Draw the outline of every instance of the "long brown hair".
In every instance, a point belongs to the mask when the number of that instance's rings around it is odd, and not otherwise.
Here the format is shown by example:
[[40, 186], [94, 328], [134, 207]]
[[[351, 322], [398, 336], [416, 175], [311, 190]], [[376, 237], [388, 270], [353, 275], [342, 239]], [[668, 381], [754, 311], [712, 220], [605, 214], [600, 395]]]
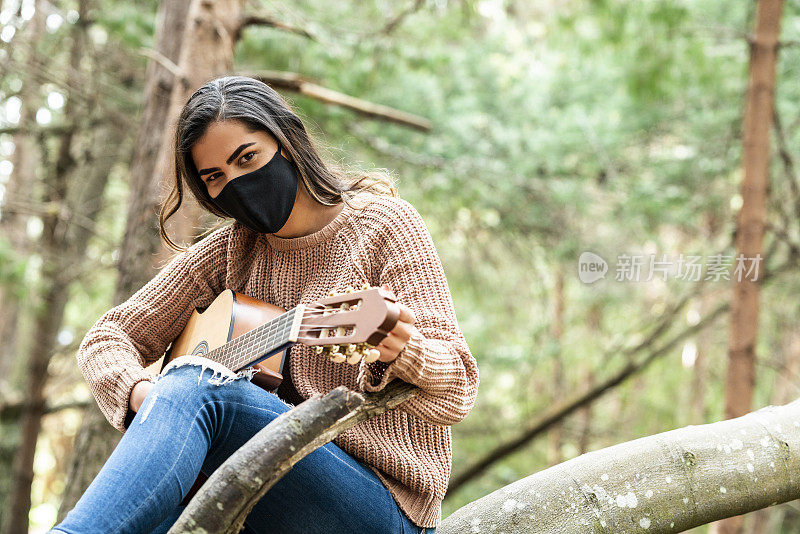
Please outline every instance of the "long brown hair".
[[174, 251], [186, 250], [170, 239], [165, 228], [166, 221], [176, 213], [182, 203], [185, 184], [202, 207], [218, 217], [227, 217], [215, 205], [199, 175], [191, 154], [191, 148], [204, 134], [210, 124], [218, 121], [239, 120], [252, 131], [265, 131], [273, 136], [291, 157], [309, 194], [320, 204], [333, 205], [343, 202], [349, 205], [349, 200], [359, 192], [368, 190], [378, 194], [397, 196], [394, 181], [388, 173], [380, 169], [369, 172], [356, 172], [322, 159], [301, 120], [281, 96], [264, 82], [247, 76], [223, 76], [207, 82], [190, 97], [182, 109], [177, 123], [175, 142], [175, 175], [172, 189], [161, 205], [159, 221], [161, 239]]

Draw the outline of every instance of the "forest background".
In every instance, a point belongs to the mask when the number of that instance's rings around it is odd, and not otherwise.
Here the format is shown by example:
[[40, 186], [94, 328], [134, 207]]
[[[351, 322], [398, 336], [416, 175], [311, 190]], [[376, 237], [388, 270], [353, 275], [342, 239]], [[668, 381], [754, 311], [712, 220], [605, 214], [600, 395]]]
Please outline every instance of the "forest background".
[[[251, 0], [237, 4], [253, 17], [234, 38], [230, 73], [254, 73], [273, 83], [304, 120], [331, 159], [360, 169], [386, 168], [397, 178], [400, 194], [419, 210], [431, 231], [448, 278], [460, 324], [482, 372], [477, 404], [467, 419], [454, 427], [454, 476], [516, 436], [547, 409], [598, 385], [631, 363], [636, 370], [510, 453], [503, 454], [447, 495], [442, 517], [497, 488], [583, 453], [678, 427], [724, 420], [731, 325], [727, 307], [734, 297], [736, 219], [744, 200], [740, 191], [750, 45], [759, 2], [706, 0], [458, 0], [295, 2]], [[155, 63], [170, 80], [179, 66], [157, 50], [158, 23], [169, 1], [4, 0], [0, 12], [0, 504], [0, 520], [11, 521], [28, 487], [30, 532], [45, 532], [54, 522], [76, 476], [75, 450], [86, 446], [87, 416], [97, 409], [75, 363], [75, 352], [86, 330], [119, 299], [127, 297], [154, 273], [159, 262], [134, 261], [123, 246], [145, 158], [157, 160], [142, 128]], [[751, 408], [788, 403], [800, 394], [800, 279], [797, 262], [800, 239], [800, 176], [795, 162], [800, 155], [800, 3], [790, 0], [782, 8], [769, 156], [769, 190], [761, 270], [772, 273], [761, 289]], [[800, 509], [795, 501], [750, 514], [740, 528], [749, 533], [796, 532], [800, 527]], [[589, 251], [609, 265], [604, 278], [588, 282], [579, 271], [579, 257]], [[704, 268], [698, 281], [680, 273], [679, 257], [697, 257]], [[155, 235], [155, 214], [144, 208], [144, 231]], [[721, 261], [728, 276], [707, 276], [711, 263]], [[166, 182], [168, 174], [152, 163], [148, 174]], [[632, 257], [643, 261], [638, 274], [623, 267]], [[30, 474], [20, 470], [31, 438]], [[663, 268], [649, 276], [651, 258]], [[217, 221], [198, 218], [205, 229]]]

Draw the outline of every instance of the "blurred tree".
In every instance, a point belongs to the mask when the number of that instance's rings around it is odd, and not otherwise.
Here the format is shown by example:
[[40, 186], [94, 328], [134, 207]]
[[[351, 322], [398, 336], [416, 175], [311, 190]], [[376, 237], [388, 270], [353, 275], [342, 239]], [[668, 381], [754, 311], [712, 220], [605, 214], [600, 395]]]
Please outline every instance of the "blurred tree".
[[[18, 128], [13, 135], [14, 151], [12, 158], [13, 172], [5, 186], [1, 208], [0, 225], [0, 261], [3, 265], [0, 281], [0, 340], [0, 393], [3, 398], [8, 398], [17, 385], [12, 379], [16, 356], [25, 349], [18, 336], [24, 283], [21, 268], [31, 250], [27, 230], [29, 211], [35, 208], [36, 175], [42, 155], [37, 142], [43, 138], [37, 132], [35, 117], [37, 108], [41, 105], [40, 91], [41, 85], [34, 74], [40, 57], [36, 47], [44, 30], [44, 11], [39, 9], [39, 0], [34, 5], [36, 13], [19, 32], [15, 34], [7, 46], [8, 54], [5, 69], [12, 60], [31, 65], [31, 72], [20, 71], [22, 82], [19, 95], [21, 100]], [[17, 426], [5, 421], [0, 421], [0, 503], [7, 502], [11, 488], [13, 459], [19, 437]], [[6, 512], [4, 506], [0, 505], [0, 526], [3, 522]], [[21, 266], [8, 268], [9, 264]]]
[[[52, 166], [45, 166], [42, 178], [42, 213], [43, 229], [37, 245], [42, 261], [39, 298], [33, 309], [33, 330], [36, 334], [31, 341], [25, 360], [27, 368], [23, 389], [26, 400], [20, 423], [20, 437], [14, 460], [12, 482], [2, 532], [12, 534], [27, 532], [35, 451], [45, 407], [45, 387], [48, 376], [48, 365], [57, 344], [57, 337], [62, 325], [70, 284], [81, 275], [87, 246], [103, 204], [105, 188], [123, 136], [123, 128], [112, 123], [92, 125], [97, 116], [87, 112], [100, 97], [97, 79], [92, 77], [89, 69], [103, 69], [107, 67], [91, 50], [86, 24], [75, 24], [72, 29], [64, 113], [68, 126], [57, 135], [55, 159]], [[83, 0], [78, 7], [79, 18], [86, 20], [91, 4]], [[82, 132], [90, 132], [89, 136], [83, 137]], [[93, 61], [83, 62], [89, 56]]]
[[[740, 193], [742, 205], [737, 217], [736, 234], [736, 261], [742, 258], [744, 271], [731, 278], [733, 286], [729, 340], [729, 356], [725, 390], [725, 415], [732, 418], [746, 414], [751, 410], [755, 384], [756, 341], [758, 330], [760, 283], [764, 251], [763, 242], [767, 219], [767, 202], [769, 187], [769, 171], [771, 159], [770, 142], [774, 111], [776, 68], [780, 34], [780, 23], [783, 10], [783, 0], [759, 0], [754, 33], [750, 41], [750, 70], [743, 129], [743, 175]], [[736, 534], [740, 533], [743, 518], [737, 517], [717, 523], [712, 531], [722, 534]]]
[[[4, 215], [0, 219], [0, 234], [8, 242], [9, 248], [17, 257], [25, 257], [29, 252], [29, 240], [27, 234], [28, 211], [33, 208], [32, 201], [36, 183], [35, 179], [41, 154], [37, 145], [36, 111], [41, 103], [40, 93], [41, 85], [34, 76], [41, 57], [36, 48], [42, 36], [45, 21], [44, 10], [40, 9], [40, 0], [34, 3], [35, 14], [20, 31], [16, 33], [8, 45], [13, 54], [21, 57], [15, 60], [22, 64], [30, 65], [31, 72], [19, 72], [23, 79], [19, 95], [21, 103], [17, 130], [14, 134], [13, 141], [15, 149], [12, 157], [13, 175], [6, 184], [2, 203]], [[8, 285], [0, 283], [0, 339], [4, 340], [0, 350], [0, 391], [2, 391], [10, 375], [17, 346], [17, 334], [20, 291], [10, 284], [17, 280], [11, 279]]]

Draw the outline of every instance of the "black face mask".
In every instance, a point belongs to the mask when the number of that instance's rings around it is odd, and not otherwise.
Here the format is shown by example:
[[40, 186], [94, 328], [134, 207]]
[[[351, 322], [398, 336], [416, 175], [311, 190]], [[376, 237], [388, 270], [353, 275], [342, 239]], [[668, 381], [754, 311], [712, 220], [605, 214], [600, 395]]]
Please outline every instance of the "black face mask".
[[295, 166], [281, 154], [280, 144], [275, 154], [269, 162], [257, 169], [230, 180], [212, 201], [223, 212], [254, 232], [265, 233], [275, 233], [284, 226], [289, 217], [294, 205], [297, 191], [298, 179]]

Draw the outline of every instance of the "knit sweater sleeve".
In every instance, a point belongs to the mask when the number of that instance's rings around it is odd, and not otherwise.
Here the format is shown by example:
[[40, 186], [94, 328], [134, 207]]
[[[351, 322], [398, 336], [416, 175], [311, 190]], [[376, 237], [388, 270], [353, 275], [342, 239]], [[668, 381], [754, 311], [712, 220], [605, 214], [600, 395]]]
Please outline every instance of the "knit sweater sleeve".
[[111, 425], [124, 433], [130, 395], [135, 384], [154, 377], [143, 367], [161, 358], [168, 346], [184, 328], [195, 307], [208, 305], [223, 288], [230, 226], [214, 232], [175, 257], [153, 278], [127, 300], [108, 311], [88, 330], [77, 352], [78, 365], [101, 410]]
[[452, 425], [459, 422], [469, 413], [475, 402], [479, 380], [477, 364], [458, 325], [451, 296], [442, 265], [427, 227], [416, 209], [404, 199], [393, 199], [390, 208], [386, 210], [386, 224], [379, 245], [385, 252], [379, 283], [389, 285], [394, 291], [399, 301], [412, 309], [416, 318], [417, 331], [396, 358], [388, 366], [361, 362], [358, 375], [358, 386], [363, 391], [379, 391], [395, 378], [414, 384], [420, 388], [416, 395], [398, 407], [433, 424]]

